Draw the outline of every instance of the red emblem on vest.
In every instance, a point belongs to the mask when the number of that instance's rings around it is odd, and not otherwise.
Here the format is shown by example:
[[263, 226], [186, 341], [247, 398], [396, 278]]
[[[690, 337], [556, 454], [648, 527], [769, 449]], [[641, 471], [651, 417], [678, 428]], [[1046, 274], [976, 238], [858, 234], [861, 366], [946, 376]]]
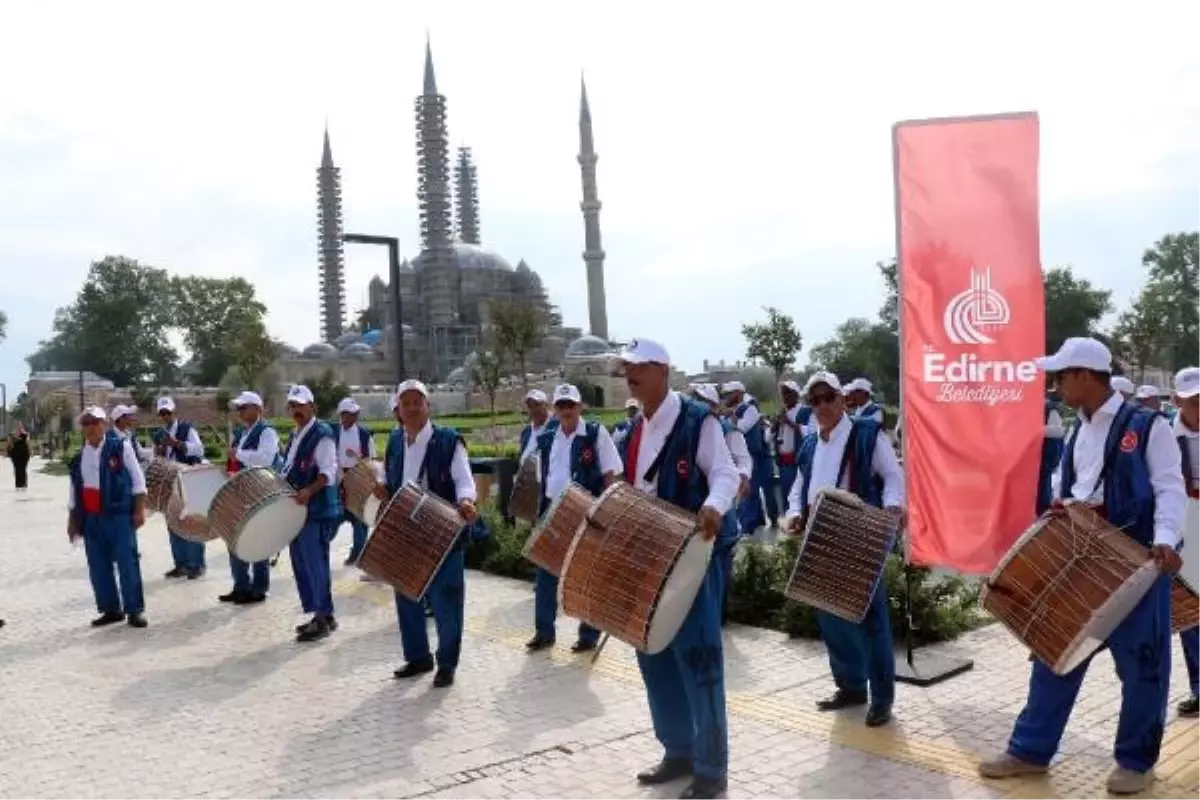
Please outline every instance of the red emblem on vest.
[[590, 465], [594, 459], [594, 450], [590, 447], [584, 447], [580, 453], [580, 462], [584, 465]]
[[689, 474], [689, 466], [687, 458], [681, 458], [677, 463], [676, 470], [679, 477], [686, 480]]
[[121, 459], [115, 456], [114, 456], [109, 459], [109, 465], [111, 470], [116, 471], [123, 467], [123, 464]]
[[1137, 448], [1139, 441], [1138, 434], [1134, 431], [1126, 431], [1123, 436], [1119, 444], [1120, 450], [1124, 453], [1131, 453]]

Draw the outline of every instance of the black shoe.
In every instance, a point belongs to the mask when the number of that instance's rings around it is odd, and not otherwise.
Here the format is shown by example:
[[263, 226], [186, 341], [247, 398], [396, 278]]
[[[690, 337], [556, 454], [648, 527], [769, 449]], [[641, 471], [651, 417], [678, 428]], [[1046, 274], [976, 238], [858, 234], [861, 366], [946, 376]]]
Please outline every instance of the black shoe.
[[205, 575], [206, 569], [202, 567], [198, 568], [189, 568], [185, 570], [185, 574], [188, 580], [195, 580]]
[[177, 566], [163, 574], [165, 578], [179, 578], [183, 577], [187, 574], [185, 568]]
[[1189, 718], [1198, 716], [1200, 712], [1200, 701], [1195, 695], [1177, 704], [1177, 712], [1180, 717], [1185, 717]]
[[266, 592], [248, 591], [233, 599], [232, 602], [236, 605], [256, 604], [265, 601], [267, 597]]
[[727, 788], [727, 780], [710, 778], [694, 777], [693, 780], [680, 796], [684, 800], [688, 800], [692, 798], [716, 798], [724, 796]]
[[330, 628], [323, 617], [315, 616], [297, 635], [297, 642], [312, 642], [320, 640], [327, 637], [331, 632]]
[[879, 727], [885, 725], [890, 722], [892, 717], [890, 707], [875, 706], [871, 706], [868, 710], [865, 720], [866, 727]]
[[279, 559], [279, 555], [277, 555], [269, 560], [269, 567], [275, 567], [278, 563]]
[[0, 628], [2, 628], [4, 627], [6, 623], [5, 620], [1, 619], [0, 620]]
[[125, 617], [120, 611], [110, 611], [104, 613], [100, 616], [92, 620], [91, 625], [94, 627], [100, 627], [124, 621]]
[[448, 669], [439, 669], [436, 673], [432, 684], [434, 688], [446, 688], [452, 686], [454, 682], [455, 674], [454, 670]]
[[527, 642], [525, 646], [527, 651], [531, 653], [554, 647], [555, 639], [549, 639], [536, 635], [532, 639]]
[[593, 641], [578, 640], [573, 643], [570, 649], [572, 653], [578, 653], [589, 652], [595, 650], [597, 646], [597, 642]]
[[393, 676], [397, 679], [405, 679], [415, 677], [433, 671], [434, 667], [432, 659], [426, 659], [419, 661], [406, 663], [402, 668], [394, 670]]
[[832, 711], [866, 704], [868, 699], [866, 692], [853, 692], [841, 689], [838, 689], [835, 694], [828, 698], [817, 702], [817, 708], [821, 711]]
[[[332, 615], [325, 617], [325, 621], [331, 632], [336, 631], [338, 627], [338, 624]], [[312, 624], [312, 619], [311, 621], [295, 626], [295, 632], [300, 633]], [[315, 614], [313, 620], [317, 618]]]
[[147, 627], [148, 623], [144, 616], [139, 613], [132, 613], [127, 616], [127, 623], [130, 627], [139, 628], [143, 628]]
[[218, 601], [225, 603], [237, 603], [242, 602], [249, 593], [243, 590], [235, 589], [228, 593], [218, 596]]
[[693, 775], [693, 765], [691, 759], [673, 758], [664, 758], [660, 762], [651, 768], [637, 774], [637, 782], [644, 785], [654, 785], [666, 783], [684, 777]]

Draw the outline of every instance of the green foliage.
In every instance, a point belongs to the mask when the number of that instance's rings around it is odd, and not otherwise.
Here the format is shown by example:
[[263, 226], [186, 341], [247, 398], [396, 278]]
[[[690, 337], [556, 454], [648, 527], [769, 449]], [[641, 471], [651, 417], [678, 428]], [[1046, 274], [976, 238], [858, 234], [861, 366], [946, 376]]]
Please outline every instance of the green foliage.
[[234, 362], [233, 350], [237, 344], [236, 337], [242, 330], [257, 323], [261, 328], [261, 321], [266, 310], [265, 306], [256, 300], [254, 286], [243, 278], [216, 278], [196, 276], [172, 277], [170, 287], [175, 309], [175, 324], [182, 330], [184, 341], [199, 368], [194, 378], [197, 384], [207, 386], [216, 385]]
[[489, 399], [489, 409], [494, 421], [495, 413], [496, 394], [504, 374], [504, 366], [502, 354], [488, 350], [478, 353], [475, 361], [471, 368], [471, 380], [486, 393]]
[[884, 322], [874, 323], [864, 318], [852, 318], [839, 325], [831, 339], [816, 346], [810, 351], [808, 372], [822, 369], [836, 373], [844, 382], [860, 376], [869, 378], [873, 382], [876, 399], [898, 400], [899, 394], [899, 354], [898, 335]]
[[795, 325], [793, 318], [773, 307], [764, 308], [769, 318], [763, 323], [742, 324], [741, 329], [747, 344], [746, 358], [760, 360], [774, 371], [777, 380], [792, 367], [802, 347], [802, 337]]
[[0, 310], [0, 342], [2, 342], [6, 339], [7, 333], [8, 318], [4, 311]]
[[1118, 350], [1138, 371], [1150, 367], [1162, 367], [1174, 371], [1200, 362], [1200, 322], [1198, 315], [1200, 296], [1200, 233], [1174, 233], [1163, 237], [1143, 255], [1142, 262], [1148, 270], [1147, 282], [1128, 310], [1122, 313], [1114, 332]]
[[279, 355], [280, 345], [269, 337], [260, 314], [259, 318], [243, 318], [231, 329], [230, 336], [231, 346], [228, 353], [230, 362], [236, 371], [240, 384], [246, 388], [256, 390], [265, 398], [272, 383], [264, 379], [269, 367]]
[[1095, 288], [1088, 279], [1075, 277], [1071, 265], [1046, 269], [1043, 274], [1046, 326], [1046, 353], [1054, 353], [1068, 337], [1091, 336], [1098, 334], [1101, 320], [1112, 308], [1110, 291]]
[[351, 388], [337, 380], [332, 370], [328, 369], [321, 377], [316, 379], [308, 378], [303, 383], [313, 392], [315, 410], [318, 417], [327, 418], [334, 412], [340, 400], [351, 395]]
[[538, 347], [545, 336], [548, 320], [546, 316], [538, 306], [532, 303], [502, 300], [492, 300], [489, 304], [489, 311], [495, 350], [512, 358], [519, 369], [523, 386], [527, 386], [526, 368], [528, 355]]

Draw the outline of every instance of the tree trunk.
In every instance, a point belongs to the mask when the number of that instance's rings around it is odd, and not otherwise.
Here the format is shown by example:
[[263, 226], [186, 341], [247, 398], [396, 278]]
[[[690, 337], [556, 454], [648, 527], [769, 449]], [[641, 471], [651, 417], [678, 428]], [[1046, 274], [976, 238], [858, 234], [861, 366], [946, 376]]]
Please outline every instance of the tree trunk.
[[524, 350], [517, 355], [521, 374], [522, 385], [523, 389], [528, 389], [526, 363], [526, 359]]

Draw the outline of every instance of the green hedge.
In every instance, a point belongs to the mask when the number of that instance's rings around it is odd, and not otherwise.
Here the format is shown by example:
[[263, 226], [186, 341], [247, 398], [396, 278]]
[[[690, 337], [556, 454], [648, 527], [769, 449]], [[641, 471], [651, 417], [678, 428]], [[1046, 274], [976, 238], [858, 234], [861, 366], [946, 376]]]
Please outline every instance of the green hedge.
[[[787, 539], [774, 547], [744, 540], [739, 546], [728, 610], [729, 618], [736, 622], [785, 632], [793, 637], [819, 638], [816, 612], [812, 608], [785, 598], [783, 592], [797, 557], [798, 541]], [[919, 644], [950, 640], [982, 624], [983, 619], [978, 609], [978, 589], [957, 577], [935, 577], [928, 569], [912, 569], [914, 641]], [[490, 504], [481, 511], [492, 527], [492, 537], [471, 544], [466, 553], [466, 566], [499, 575], [524, 580], [533, 580], [534, 567], [521, 553], [531, 530], [527, 524], [507, 524]], [[900, 558], [893, 556], [885, 569], [893, 631], [898, 641], [904, 637], [908, 628], [905, 606], [908, 586]]]

